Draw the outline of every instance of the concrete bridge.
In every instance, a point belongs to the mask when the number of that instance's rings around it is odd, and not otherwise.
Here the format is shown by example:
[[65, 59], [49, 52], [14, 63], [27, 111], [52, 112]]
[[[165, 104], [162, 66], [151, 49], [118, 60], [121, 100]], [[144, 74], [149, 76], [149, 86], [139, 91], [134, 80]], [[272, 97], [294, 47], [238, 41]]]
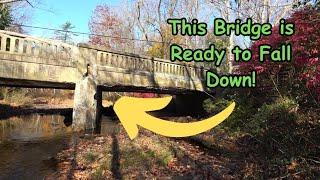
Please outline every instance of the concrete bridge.
[[168, 60], [161, 59], [120, 52], [111, 51], [97, 47], [84, 44], [79, 44], [76, 46], [47, 39], [43, 39], [17, 33], [5, 31], [0, 31], [0, 86], [7, 86], [25, 87], [40, 88], [50, 88], [75, 89], [74, 100], [73, 125], [75, 129], [91, 129], [96, 127], [96, 120], [99, 116], [100, 112], [102, 97], [102, 91], [144, 92], [152, 92], [166, 94], [175, 94], [179, 95], [188, 94], [193, 94], [204, 91], [204, 69], [191, 65], [172, 62]]

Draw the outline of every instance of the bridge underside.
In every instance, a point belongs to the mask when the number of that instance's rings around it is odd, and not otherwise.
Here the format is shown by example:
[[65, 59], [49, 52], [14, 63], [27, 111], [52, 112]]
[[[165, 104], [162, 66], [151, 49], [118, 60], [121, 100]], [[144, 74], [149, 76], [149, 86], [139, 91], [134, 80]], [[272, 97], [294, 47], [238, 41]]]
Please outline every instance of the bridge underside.
[[[143, 87], [139, 86], [121, 85], [113, 85], [103, 84], [105, 85], [100, 85], [96, 86], [102, 91], [107, 92], [134, 92], [147, 93], [168, 94], [176, 95], [197, 94], [201, 94], [204, 92], [202, 91], [193, 90], [189, 89], [177, 88], [167, 87], [169, 88], [163, 87]], [[76, 85], [77, 84], [73, 83], [63, 82], [65, 83], [59, 82], [38, 81], [32, 80], [19, 79], [5, 78], [0, 78], [0, 86], [5, 87], [12, 87], [33, 88], [55, 89], [60, 89], [75, 90]]]
[[176, 95], [174, 99], [173, 106], [168, 107], [179, 113], [188, 113], [198, 111], [200, 111], [202, 107], [202, 102], [206, 96], [203, 91], [191, 90], [179, 88], [151, 87], [145, 87], [118, 85], [97, 85], [93, 78], [89, 77], [85, 77], [82, 81], [76, 84], [74, 83], [62, 83], [43, 81], [39, 81], [19, 79], [5, 78], [0, 78], [0, 86], [11, 87], [36, 88], [61, 89], [65, 89], [74, 90], [74, 96], [73, 119], [77, 120], [73, 122], [73, 126], [76, 130], [89, 129], [95, 129], [97, 126], [100, 118], [102, 106], [102, 91], [113, 92], [133, 92], [148, 93], [167, 94]]
[[0, 86], [7, 87], [13, 87], [32, 88], [36, 88], [55, 89], [65, 89], [74, 90], [75, 88], [75, 84], [66, 82], [65, 83], [57, 82], [40, 81], [30, 80], [20, 79], [4, 78], [0, 78]]
[[145, 87], [133, 86], [115, 85], [100, 85], [98, 86], [102, 91], [111, 92], [132, 92], [149, 93], [164, 94], [181, 95], [190, 94], [203, 93], [203, 91], [189, 90], [180, 88], [176, 88], [156, 87]]

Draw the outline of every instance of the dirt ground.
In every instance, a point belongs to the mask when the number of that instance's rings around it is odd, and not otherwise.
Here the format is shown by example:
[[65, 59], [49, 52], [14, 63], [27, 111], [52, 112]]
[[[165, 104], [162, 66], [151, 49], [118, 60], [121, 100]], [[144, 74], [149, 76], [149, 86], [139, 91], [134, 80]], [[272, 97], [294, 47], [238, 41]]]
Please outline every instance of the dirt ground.
[[[128, 137], [121, 125], [119, 124], [110, 135], [101, 136], [95, 135], [86, 135], [78, 137], [74, 143], [69, 148], [58, 154], [57, 159], [58, 163], [57, 172], [47, 177], [47, 179], [155, 179], [234, 179], [245, 178], [262, 179], [266, 178], [285, 179], [289, 178], [294, 179], [304, 179], [308, 176], [302, 171], [299, 171], [299, 165], [294, 162], [285, 167], [270, 167], [265, 165], [264, 158], [259, 157], [259, 153], [255, 153], [255, 144], [253, 140], [246, 136], [236, 139], [218, 139], [224, 136], [220, 134], [213, 140], [216, 145], [209, 148], [198, 142], [198, 138], [190, 139], [192, 138], [179, 139], [165, 138], [144, 130], [140, 129], [139, 137], [132, 141]], [[320, 172], [320, 166], [315, 165], [313, 171]], [[206, 138], [206, 135], [201, 135], [202, 140]], [[251, 148], [246, 148], [249, 144]]]

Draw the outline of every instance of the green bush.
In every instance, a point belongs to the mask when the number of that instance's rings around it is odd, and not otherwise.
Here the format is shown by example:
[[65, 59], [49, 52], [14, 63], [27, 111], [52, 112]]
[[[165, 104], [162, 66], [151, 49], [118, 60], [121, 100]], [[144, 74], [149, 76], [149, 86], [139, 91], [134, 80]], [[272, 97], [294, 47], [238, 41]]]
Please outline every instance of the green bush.
[[231, 133], [240, 132], [244, 133], [248, 133], [252, 135], [256, 135], [272, 124], [278, 124], [281, 122], [274, 122], [277, 121], [282, 121], [281, 124], [288, 121], [293, 121], [297, 119], [297, 114], [295, 113], [298, 109], [298, 105], [295, 101], [291, 99], [286, 97], [278, 99], [270, 103], [265, 103], [261, 105], [254, 103], [254, 99], [246, 96], [246, 98], [238, 96], [239, 97], [233, 97], [233, 101], [222, 98], [218, 98], [214, 100], [208, 99], [203, 104], [205, 110], [210, 114], [216, 114], [220, 112], [224, 109], [234, 101], [236, 102], [236, 106], [234, 112], [230, 116], [230, 117], [223, 122], [220, 127], [221, 128]]
[[213, 101], [212, 99], [208, 99], [204, 101], [203, 106], [206, 112], [210, 114], [216, 114], [220, 112], [227, 107], [227, 106], [231, 104], [231, 101], [229, 101], [223, 98], [218, 98]]
[[216, 114], [220, 112], [230, 105], [231, 103], [235, 101], [236, 102], [236, 106], [234, 112], [221, 124], [220, 128], [229, 132], [230, 133], [235, 133], [239, 132], [243, 129], [245, 128], [247, 120], [252, 117], [252, 113], [253, 114], [257, 111], [255, 107], [255, 104], [251, 98], [247, 96], [245, 98], [242, 96], [234, 96], [229, 98], [233, 100], [228, 100], [224, 98], [218, 98], [214, 100], [208, 99], [204, 102], [203, 106], [207, 113], [212, 114]]
[[246, 130], [249, 134], [256, 135], [269, 128], [274, 125], [287, 125], [287, 126], [297, 120], [297, 116], [296, 112], [298, 108], [298, 104], [293, 100], [289, 98], [285, 97], [284, 98], [280, 98], [275, 101], [275, 102], [268, 104], [263, 104], [261, 108], [258, 109], [258, 112], [253, 115], [246, 124], [247, 125]]

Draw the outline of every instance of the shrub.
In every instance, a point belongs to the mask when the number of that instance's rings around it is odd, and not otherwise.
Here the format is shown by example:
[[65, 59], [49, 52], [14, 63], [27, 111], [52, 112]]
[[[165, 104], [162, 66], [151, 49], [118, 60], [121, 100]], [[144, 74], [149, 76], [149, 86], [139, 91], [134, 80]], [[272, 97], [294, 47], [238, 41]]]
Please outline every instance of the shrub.
[[296, 120], [297, 120], [297, 116], [296, 112], [298, 108], [298, 104], [293, 100], [289, 98], [285, 97], [284, 98], [280, 98], [274, 102], [270, 104], [265, 104], [260, 108], [259, 108], [258, 112], [251, 117], [248, 122], [247, 125], [246, 131], [251, 134], [256, 135], [257, 135], [263, 131], [267, 130], [271, 126], [275, 126], [273, 125], [279, 126], [283, 125], [286, 126], [290, 126], [288, 125]]
[[[216, 114], [220, 112], [227, 107], [234, 101], [236, 102], [236, 106], [234, 112], [221, 124], [220, 128], [229, 132], [230, 133], [236, 133], [240, 131], [245, 128], [246, 124], [245, 122], [258, 110], [254, 107], [259, 106], [259, 102], [258, 102], [254, 99], [255, 98], [248, 95], [249, 94], [243, 95], [246, 93], [241, 93], [238, 95], [229, 95], [228, 97], [224, 98], [218, 98], [214, 100], [209, 99], [205, 100], [203, 106], [207, 113], [212, 114]], [[233, 100], [228, 100], [231, 99]]]
[[229, 101], [223, 98], [217, 98], [219, 99], [211, 100], [213, 99], [208, 99], [204, 101], [203, 106], [206, 112], [212, 114], [216, 114], [220, 112], [224, 109], [229, 105], [231, 104], [231, 101]]
[[292, 85], [289, 81], [295, 81], [294, 84], [301, 83], [316, 95], [319, 101], [320, 99], [320, 58], [319, 60], [320, 52], [320, 38], [319, 40], [320, 32], [319, 28], [320, 22], [320, 9], [312, 7], [307, 7], [294, 12], [286, 21], [295, 23], [295, 34], [292, 36], [281, 36], [279, 33], [279, 26], [273, 28], [273, 34], [268, 37], [264, 37], [254, 43], [250, 49], [254, 52], [258, 52], [260, 44], [270, 44], [275, 49], [284, 43], [291, 43], [293, 51], [294, 58], [292, 62], [279, 64], [270, 62], [270, 58], [263, 63], [259, 63], [259, 53], [254, 53], [252, 61], [240, 64], [240, 73], [246, 73], [249, 71], [256, 70], [259, 74], [259, 82], [265, 86], [272, 86], [274, 82], [271, 81], [270, 77], [275, 76], [274, 81], [279, 78], [280, 75], [290, 69], [295, 73], [290, 78], [286, 78], [285, 83], [281, 83], [281, 87], [291, 87]]

